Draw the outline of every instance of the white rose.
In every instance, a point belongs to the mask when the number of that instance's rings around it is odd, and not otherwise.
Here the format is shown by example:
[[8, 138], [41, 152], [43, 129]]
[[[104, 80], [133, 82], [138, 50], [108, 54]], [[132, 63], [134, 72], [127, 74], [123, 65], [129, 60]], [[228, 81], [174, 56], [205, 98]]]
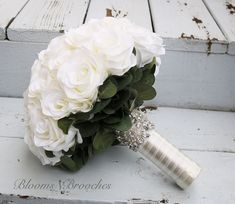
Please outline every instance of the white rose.
[[29, 97], [40, 97], [41, 95], [41, 94], [46, 87], [48, 87], [48, 86], [52, 79], [48, 69], [42, 65], [40, 61], [36, 59], [32, 67], [31, 76], [28, 93]]
[[82, 25], [77, 28], [73, 28], [68, 30], [65, 34], [65, 40], [68, 45], [74, 48], [77, 48], [86, 47], [86, 45], [90, 43], [92, 36], [100, 29], [102, 25], [101, 24], [102, 21], [100, 20], [91, 20], [87, 23]]
[[137, 62], [138, 67], [142, 67], [147, 64], [151, 62], [153, 59], [153, 57], [157, 57], [155, 58], [158, 59], [157, 64], [160, 65], [160, 61], [158, 56], [165, 54], [165, 50], [163, 46], [163, 40], [157, 34], [150, 31], [144, 28], [139, 26], [134, 25], [130, 27], [129, 27], [128, 31], [133, 37], [135, 45], [136, 52]]
[[62, 151], [56, 152], [53, 151], [53, 153], [54, 157], [48, 157], [45, 152], [45, 150], [41, 147], [39, 147], [35, 146], [32, 135], [31, 127], [30, 129], [27, 125], [26, 130], [26, 134], [24, 138], [25, 143], [29, 146], [30, 151], [37, 157], [38, 157], [42, 164], [45, 165], [54, 165], [60, 161], [61, 156], [63, 156]]
[[56, 120], [63, 118], [67, 116], [71, 113], [69, 105], [69, 101], [63, 92], [63, 90], [57, 89], [49, 89], [49, 90], [42, 93], [41, 105], [43, 114], [51, 117]]
[[111, 27], [105, 27], [96, 32], [93, 37], [90, 49], [99, 54], [102, 56], [105, 63], [105, 65], [108, 70], [109, 74], [121, 76], [122, 75], [126, 72], [132, 67], [136, 65], [136, 58], [134, 54], [133, 53], [134, 46], [134, 42], [131, 36], [125, 33], [119, 32], [121, 31]]
[[[51, 164], [53, 165], [58, 162], [61, 155], [62, 155], [61, 150], [67, 151], [74, 145], [76, 136], [77, 134], [77, 142], [82, 143], [82, 138], [78, 130], [73, 127], [70, 127], [68, 134], [64, 134], [62, 130], [57, 126], [57, 121], [47, 116], [43, 115], [39, 99], [35, 98], [28, 98], [28, 94], [27, 91], [24, 95], [26, 111], [27, 119], [26, 125], [27, 127], [27, 133], [25, 136], [25, 140], [29, 147], [32, 152], [41, 160], [43, 164]], [[45, 153], [45, 150], [52, 151], [55, 156], [54, 158], [48, 158]]]
[[115, 28], [116, 29], [120, 32], [125, 34], [126, 36], [127, 34], [131, 35], [134, 41], [134, 45], [136, 50], [137, 64], [139, 67], [143, 67], [146, 64], [150, 63], [153, 59], [153, 57], [156, 57], [157, 61], [158, 66], [161, 62], [159, 56], [165, 54], [165, 50], [163, 44], [163, 40], [155, 33], [145, 28], [139, 26], [133, 23], [126, 18], [120, 18], [118, 19], [116, 18], [107, 17], [103, 19], [103, 24], [109, 27]]
[[71, 52], [73, 51], [73, 47], [72, 47], [64, 40], [66, 39], [65, 35], [61, 35], [63, 36], [59, 36], [51, 40], [46, 50], [41, 51], [38, 56], [40, 61], [42, 65], [46, 67], [50, 70], [56, 70], [61, 63], [65, 60], [67, 55]]
[[[78, 49], [69, 55], [66, 60], [59, 68], [57, 74], [57, 78], [61, 88], [63, 89], [66, 95], [70, 99], [75, 100], [79, 103], [85, 103], [90, 104], [94, 102], [97, 98], [98, 88], [104, 81], [107, 77], [107, 73], [103, 65], [101, 60], [92, 53], [85, 49]], [[90, 110], [92, 107], [90, 105]]]

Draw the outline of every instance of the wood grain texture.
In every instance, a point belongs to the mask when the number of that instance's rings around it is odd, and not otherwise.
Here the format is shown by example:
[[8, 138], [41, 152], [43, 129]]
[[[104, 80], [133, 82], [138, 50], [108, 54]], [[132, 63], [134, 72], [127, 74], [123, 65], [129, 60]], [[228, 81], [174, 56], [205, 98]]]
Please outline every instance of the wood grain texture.
[[27, 2], [29, 0], [0, 0], [0, 40], [2, 40], [6, 38], [6, 28], [9, 24], [15, 17], [20, 11]]
[[155, 87], [158, 93], [157, 97], [148, 103], [157, 104], [163, 106], [171, 106], [184, 108], [203, 109], [222, 110], [235, 111], [235, 58], [234, 56], [226, 54], [213, 54], [207, 55], [207, 53], [190, 52], [170, 51], [168, 50], [162, 58], [162, 64], [159, 73], [156, 78]]
[[198, 52], [217, 53], [225, 53], [227, 50], [227, 41], [214, 20], [201, 0], [196, 1], [194, 0], [150, 0], [150, 5], [152, 13], [154, 27], [156, 32], [158, 32], [164, 39], [165, 37], [166, 48], [171, 50], [194, 51]]
[[[60, 204], [138, 204], [143, 203], [154, 204], [167, 203], [172, 204], [176, 203], [193, 204], [205, 203], [212, 204], [226, 203], [227, 204], [234, 204], [235, 197], [233, 188], [235, 181], [234, 169], [235, 165], [235, 154], [219, 152], [210, 152], [184, 151], [184, 153], [201, 165], [203, 169], [201, 175], [189, 188], [184, 191], [181, 190], [175, 185], [153, 165], [138, 154], [124, 147], [119, 146], [113, 147], [103, 153], [98, 155], [89, 161], [79, 172], [73, 173], [63, 171], [59, 169], [41, 165], [37, 159], [30, 153], [22, 139], [12, 138], [0, 138], [0, 160], [1, 164], [0, 173], [0, 177], [1, 181], [0, 186], [0, 201], [10, 201], [15, 203]], [[101, 186], [105, 184], [104, 189], [98, 188], [94, 189], [88, 188], [93, 184], [97, 185], [100, 181]], [[109, 184], [109, 189], [106, 188]], [[37, 183], [38, 185], [34, 188]]]
[[151, 21], [148, 4], [148, 0], [92, 0], [90, 4], [87, 16], [86, 21], [91, 19], [94, 18], [102, 18], [106, 16], [106, 15], [110, 16], [119, 17], [125, 17], [129, 19], [137, 24], [141, 26], [143, 26], [151, 30], [152, 30]]
[[[149, 116], [151, 120], [156, 126], [157, 131], [180, 149], [207, 151], [235, 152], [235, 113], [226, 112], [194, 110], [160, 107], [158, 110], [149, 112]], [[8, 98], [0, 98], [0, 137], [19, 138], [23, 138], [24, 134], [24, 118], [23, 101], [22, 99]]]
[[[155, 87], [158, 93], [157, 97], [153, 100], [147, 103], [162, 106], [170, 106], [188, 108], [204, 109], [223, 110], [235, 110], [235, 70], [234, 68], [235, 60], [234, 56], [223, 54], [210, 54], [209, 56], [205, 53], [190, 52], [170, 51], [168, 50], [165, 56], [162, 57], [162, 63], [159, 74], [156, 79]], [[30, 77], [30, 69], [39, 51], [46, 48], [46, 43], [13, 42], [9, 41], [0, 41], [0, 60], [1, 64], [0, 69], [0, 96], [22, 97], [23, 91], [27, 88]]]
[[0, 95], [22, 97], [23, 91], [27, 88], [30, 79], [31, 67], [38, 54], [41, 50], [46, 48], [47, 44], [43, 43], [38, 43], [18, 42], [4, 41], [0, 41], [0, 65], [1, 63], [0, 70]]
[[[133, 204], [146, 203], [150, 204], [161, 203], [177, 203], [192, 204], [207, 203], [211, 204], [218, 203], [234, 204], [235, 196], [233, 187], [235, 182], [235, 176], [234, 172], [235, 164], [235, 125], [235, 113], [229, 112], [207, 111], [167, 108], [162, 107], [149, 113], [149, 118], [154, 122], [157, 131], [171, 142], [182, 149], [184, 153], [190, 157], [202, 167], [202, 172], [197, 180], [188, 188], [184, 191], [180, 190], [176, 185], [157, 168], [138, 153], [136, 153], [123, 146], [117, 146], [113, 147], [91, 159], [79, 172], [71, 173], [47, 166], [42, 166], [39, 161], [28, 149], [23, 140], [24, 130], [23, 103], [23, 99], [7, 98], [0, 98], [0, 161], [1, 165], [0, 172], [0, 202], [4, 203], [11, 202], [16, 203], [61, 204], [65, 203], [72, 204]], [[91, 188], [92, 185], [105, 187], [96, 187]]]
[[89, 0], [39, 0], [30, 0], [30, 1], [13, 22], [8, 29], [8, 36], [10, 40], [15, 41], [43, 42], [47, 42], [64, 32], [64, 30], [71, 28], [77, 27], [82, 24], [88, 7]]
[[231, 54], [235, 55], [235, 0], [204, 0], [204, 1], [211, 13], [223, 32], [227, 39], [228, 39], [229, 43], [228, 49], [228, 53]]

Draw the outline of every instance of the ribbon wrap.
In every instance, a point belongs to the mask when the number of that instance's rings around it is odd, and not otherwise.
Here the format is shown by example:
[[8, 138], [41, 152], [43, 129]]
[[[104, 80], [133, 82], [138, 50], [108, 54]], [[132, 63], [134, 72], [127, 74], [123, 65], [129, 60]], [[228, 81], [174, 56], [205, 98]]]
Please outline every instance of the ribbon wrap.
[[165, 139], [158, 134], [154, 129], [154, 125], [147, 119], [146, 113], [136, 109], [131, 113], [131, 117], [133, 125], [131, 129], [125, 132], [117, 131], [117, 138], [122, 144], [127, 145], [134, 151], [140, 152], [147, 159], [153, 162], [157, 166], [166, 174], [174, 180], [178, 186], [179, 186], [183, 189], [187, 188], [196, 178], [200, 174], [201, 168], [197, 164], [181, 152], [174, 146]]

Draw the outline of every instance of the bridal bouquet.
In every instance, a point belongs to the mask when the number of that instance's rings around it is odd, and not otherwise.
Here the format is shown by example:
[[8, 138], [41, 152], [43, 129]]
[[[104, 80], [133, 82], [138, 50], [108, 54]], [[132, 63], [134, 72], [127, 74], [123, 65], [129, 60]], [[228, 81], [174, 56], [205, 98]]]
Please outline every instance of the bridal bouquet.
[[[162, 39], [157, 34], [136, 25], [124, 18], [118, 19], [107, 17], [100, 20], [92, 20], [76, 29], [71, 29], [63, 35], [55, 38], [49, 44], [47, 49], [40, 52], [38, 58], [34, 63], [32, 67], [30, 84], [24, 95], [27, 119], [27, 132], [25, 140], [33, 154], [39, 158], [43, 165], [59, 166], [73, 171], [78, 170], [94, 155], [113, 145], [121, 143], [128, 144], [133, 150], [137, 150], [142, 143], [150, 136], [149, 131], [153, 131], [152, 125], [138, 109], [144, 101], [155, 98], [156, 92], [153, 86], [158, 69], [161, 62], [159, 57], [165, 53]], [[142, 151], [145, 155], [147, 149], [142, 145]]]

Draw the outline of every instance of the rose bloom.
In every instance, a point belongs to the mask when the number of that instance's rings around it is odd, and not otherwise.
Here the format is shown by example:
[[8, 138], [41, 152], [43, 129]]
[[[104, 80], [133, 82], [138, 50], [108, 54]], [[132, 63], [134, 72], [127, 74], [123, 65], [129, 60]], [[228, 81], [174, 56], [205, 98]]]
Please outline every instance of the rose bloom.
[[[77, 137], [77, 142], [82, 144], [82, 139], [80, 134], [78, 130], [73, 127], [70, 127], [68, 134], [64, 134], [62, 130], [58, 128], [57, 121], [49, 117], [45, 116], [42, 112], [39, 100], [35, 98], [29, 98], [26, 90], [24, 95], [24, 99], [26, 111], [26, 134], [24, 138], [30, 149], [36, 157], [37, 156], [41, 161], [43, 165], [48, 164], [53, 165], [60, 161], [60, 157], [63, 155], [61, 150], [68, 151], [75, 143], [76, 135]], [[54, 157], [47, 157], [44, 150], [51, 151], [54, 155]]]

